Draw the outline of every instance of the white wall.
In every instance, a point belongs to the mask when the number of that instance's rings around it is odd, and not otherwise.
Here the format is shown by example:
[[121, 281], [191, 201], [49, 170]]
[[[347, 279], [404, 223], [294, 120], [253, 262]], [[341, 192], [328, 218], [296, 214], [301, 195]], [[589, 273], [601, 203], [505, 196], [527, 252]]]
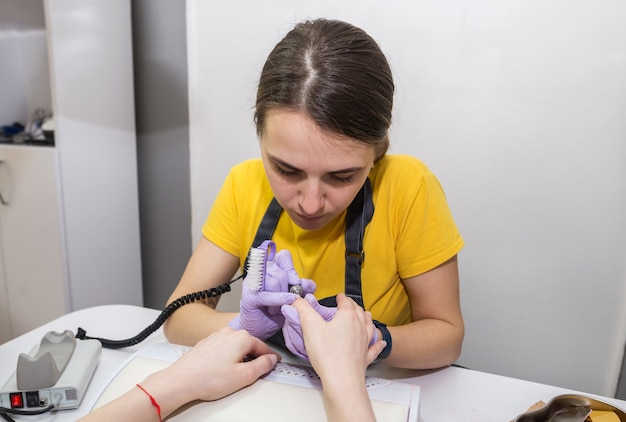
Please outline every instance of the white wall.
[[160, 309], [164, 307], [184, 270], [192, 250], [190, 226], [191, 216], [188, 115], [186, 29], [186, 0], [132, 0], [133, 56], [135, 91], [135, 108], [137, 143], [137, 161], [139, 204], [141, 231], [141, 250], [144, 306]]
[[44, 29], [30, 29], [21, 31], [4, 28], [4, 21], [0, 18], [0, 57], [3, 57], [2, 74], [0, 78], [0, 125], [8, 125], [18, 122], [25, 125], [29, 120], [33, 111], [38, 108], [43, 108], [50, 111], [51, 107], [49, 76], [47, 57], [46, 33]]
[[293, 2], [274, 0], [260, 3], [236, 1], [218, 3], [188, 0], [189, 83], [191, 134], [192, 231], [195, 245], [200, 235], [200, 227], [231, 164], [259, 154], [252, 119], [255, 88], [262, 63], [276, 41], [298, 20], [321, 16], [343, 19], [362, 27], [378, 40], [393, 66], [397, 88], [392, 151], [416, 155], [428, 163], [441, 180], [467, 245], [460, 255], [463, 309], [468, 330], [460, 363], [476, 369], [607, 395], [614, 394], [626, 337], [626, 76], [626, 28], [623, 24], [626, 4], [617, 0], [519, 1], [506, 0], [450, 1], [403, 0], [391, 3], [371, 0]]

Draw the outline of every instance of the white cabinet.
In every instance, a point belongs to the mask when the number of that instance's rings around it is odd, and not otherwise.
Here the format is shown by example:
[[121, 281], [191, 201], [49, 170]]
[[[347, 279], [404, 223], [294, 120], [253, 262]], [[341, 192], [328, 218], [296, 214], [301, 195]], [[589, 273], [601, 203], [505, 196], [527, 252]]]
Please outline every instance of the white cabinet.
[[[8, 204], [0, 207], [0, 341], [22, 333], [67, 312], [87, 307], [115, 303], [142, 305], [141, 269], [134, 115], [131, 15], [131, 0], [44, 0], [44, 6], [51, 100], [55, 129], [55, 146], [0, 145], [0, 191]], [[18, 9], [24, 0], [0, 0], [5, 8], [13, 2]], [[5, 79], [0, 85], [11, 85]], [[5, 72], [2, 77], [16, 72]]]
[[1, 265], [5, 279], [6, 309], [10, 318], [10, 333], [19, 334], [34, 328], [33, 324], [45, 322], [64, 314], [67, 308], [67, 303], [64, 276], [64, 259], [61, 246], [62, 242], [60, 207], [58, 192], [56, 151], [49, 147], [3, 146], [0, 149], [0, 192], [4, 201], [0, 206], [0, 235], [2, 246], [3, 261]]

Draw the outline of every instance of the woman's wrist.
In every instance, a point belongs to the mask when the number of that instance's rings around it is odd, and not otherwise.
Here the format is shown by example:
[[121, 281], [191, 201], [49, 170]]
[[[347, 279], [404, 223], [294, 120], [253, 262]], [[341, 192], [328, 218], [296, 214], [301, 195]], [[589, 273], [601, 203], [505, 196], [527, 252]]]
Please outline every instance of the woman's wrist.
[[325, 382], [323, 380], [323, 396], [329, 422], [330, 421], [349, 421], [353, 420], [366, 421], [373, 420], [373, 411], [365, 383], [364, 377], [350, 377], [339, 375], [335, 375]]
[[[157, 403], [161, 413], [161, 418], [164, 419], [170, 414], [183, 405], [195, 399], [190, 393], [190, 389], [187, 381], [183, 381], [174, 374], [173, 374], [166, 369], [149, 375], [143, 382], [139, 383], [145, 392]], [[147, 395], [145, 400], [152, 400]]]

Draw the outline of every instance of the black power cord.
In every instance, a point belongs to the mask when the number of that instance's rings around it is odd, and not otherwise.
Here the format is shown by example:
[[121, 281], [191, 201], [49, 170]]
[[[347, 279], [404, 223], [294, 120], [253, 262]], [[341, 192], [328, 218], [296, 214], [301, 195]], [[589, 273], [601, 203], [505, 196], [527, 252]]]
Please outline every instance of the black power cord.
[[[135, 345], [141, 342], [163, 325], [164, 322], [179, 308], [189, 303], [208, 298], [219, 296], [227, 292], [232, 291], [230, 285], [236, 281], [244, 277], [245, 273], [238, 277], [217, 287], [185, 295], [170, 303], [161, 313], [154, 322], [135, 336], [131, 338], [123, 340], [112, 340], [87, 336], [85, 330], [79, 327], [75, 336], [77, 339], [84, 340], [94, 339], [99, 341], [104, 348], [114, 349], [118, 349]], [[8, 415], [10, 414], [21, 415], [39, 415], [53, 410], [57, 407], [54, 405], [50, 405], [44, 408], [36, 410], [25, 410], [0, 407], [0, 418], [10, 422], [16, 421]]]
[[26, 415], [38, 415], [52, 411], [57, 406], [51, 405], [44, 408], [36, 410], [29, 410], [13, 409], [2, 407], [0, 407], [0, 415], [8, 421], [15, 421], [7, 414]]
[[8, 422], [15, 422], [15, 420], [13, 419], [5, 413], [0, 411], [0, 417], [1, 417]]
[[118, 349], [133, 346], [141, 342], [154, 332], [179, 308], [186, 304], [200, 300], [219, 296], [231, 290], [231, 284], [245, 276], [245, 273], [238, 277], [217, 287], [185, 295], [170, 303], [161, 313], [154, 322], [135, 336], [131, 338], [123, 340], [112, 340], [95, 337], [89, 337], [84, 329], [79, 327], [75, 336], [78, 339], [84, 340], [93, 339], [100, 341], [102, 347], [110, 349]]

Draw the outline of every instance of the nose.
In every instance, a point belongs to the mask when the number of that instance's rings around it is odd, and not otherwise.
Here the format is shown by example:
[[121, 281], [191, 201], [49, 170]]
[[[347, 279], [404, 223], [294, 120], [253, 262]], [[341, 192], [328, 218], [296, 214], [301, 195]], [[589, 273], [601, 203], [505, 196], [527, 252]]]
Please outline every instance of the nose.
[[317, 216], [323, 212], [325, 196], [320, 182], [315, 180], [305, 180], [302, 185], [299, 194], [299, 199], [298, 204], [302, 213], [308, 216]]

